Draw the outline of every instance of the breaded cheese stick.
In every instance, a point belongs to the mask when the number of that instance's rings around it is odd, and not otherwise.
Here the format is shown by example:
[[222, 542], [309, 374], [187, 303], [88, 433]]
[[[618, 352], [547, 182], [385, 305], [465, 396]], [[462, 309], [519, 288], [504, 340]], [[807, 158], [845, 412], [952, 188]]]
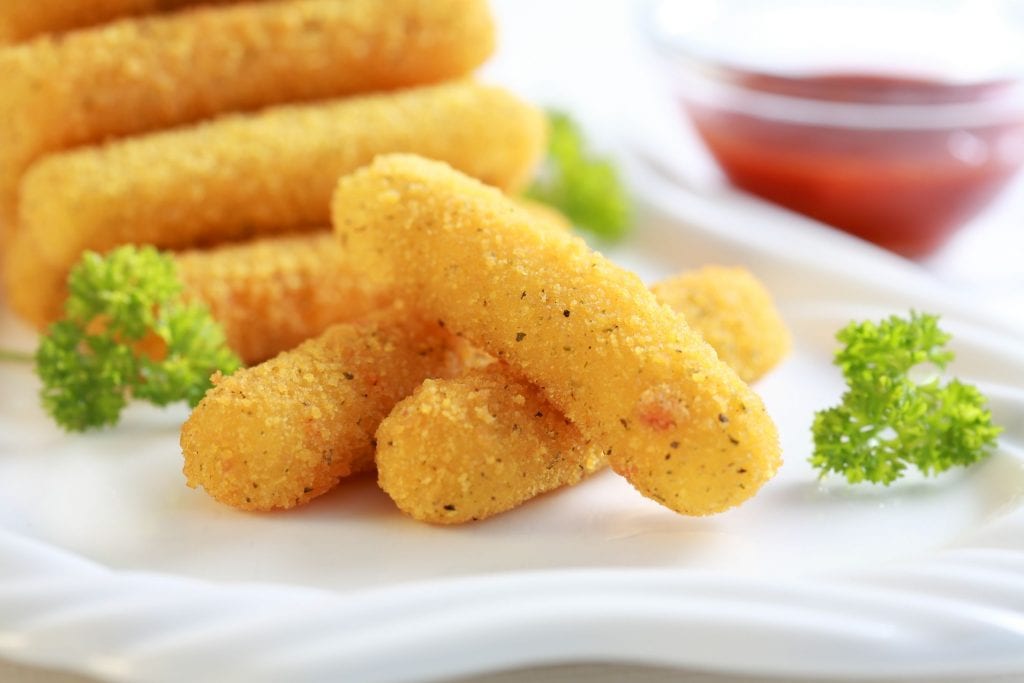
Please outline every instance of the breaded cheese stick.
[[454, 378], [426, 380], [413, 394], [398, 404], [378, 427], [376, 458], [379, 484], [402, 511], [417, 520], [444, 525], [484, 519], [513, 508], [542, 493], [576, 483], [606, 465], [606, 455], [581, 435], [577, 427], [546, 399], [541, 391], [528, 381], [518, 379], [504, 363], [495, 363]]
[[720, 359], [736, 371], [743, 381], [753, 382], [770, 370], [786, 355], [790, 347], [790, 336], [782, 317], [764, 285], [748, 271], [742, 268], [710, 265], [680, 274], [655, 284], [651, 289], [658, 300], [684, 315], [689, 325], [714, 348]]
[[[448, 525], [483, 519], [515, 507], [540, 493], [575, 484], [607, 463], [606, 455], [589, 441], [532, 384], [516, 378], [506, 364], [495, 363], [486, 368], [471, 370], [456, 378], [427, 380], [409, 397], [400, 402], [378, 427], [376, 460], [379, 484], [402, 511], [417, 520]], [[745, 372], [747, 381], [757, 380], [783, 357], [790, 336], [768, 293], [755, 277], [744, 269], [709, 266], [668, 279], [653, 288], [663, 302], [682, 314], [728, 364]]]
[[321, 335], [262, 364], [239, 371], [228, 377], [215, 377], [215, 384], [190, 415], [180, 432], [185, 474], [190, 487], [203, 487], [215, 500], [243, 510], [272, 510], [302, 504], [332, 488], [341, 477], [373, 467], [374, 434], [382, 417], [426, 378], [453, 372], [452, 338], [435, 320], [427, 321], [398, 306], [356, 322], [336, 325]]
[[237, 2], [241, 0], [89, 0], [85, 2], [78, 0], [5, 0], [0, 5], [0, 45], [20, 42], [44, 33], [56, 33], [100, 24], [122, 17], [144, 15], [172, 10], [191, 5]]
[[20, 228], [11, 250], [34, 261], [31, 280], [11, 280], [14, 271], [25, 271], [25, 266], [8, 266], [8, 291], [15, 311], [38, 324], [60, 309], [60, 301], [40, 301], [40, 292], [18, 293], [19, 282], [47, 280], [39, 289], [52, 293], [84, 250], [105, 251], [125, 243], [149, 243], [161, 248], [178, 249], [329, 224], [330, 196], [338, 176], [371, 161], [378, 154], [402, 150], [444, 160], [487, 183], [512, 191], [524, 185], [543, 154], [546, 123], [542, 112], [502, 89], [464, 81], [312, 105], [280, 108], [253, 115], [233, 116], [199, 126], [116, 142], [105, 147], [68, 152], [43, 159], [30, 170], [22, 183]]
[[[174, 255], [180, 275], [188, 291], [206, 304], [215, 318], [224, 328], [229, 346], [249, 365], [263, 361], [319, 334], [334, 324], [353, 320], [373, 311], [385, 308], [394, 298], [391, 288], [365, 278], [346, 256], [329, 228], [309, 234], [272, 236], [205, 249], [185, 250]], [[516, 202], [543, 224], [554, 230], [568, 231], [571, 227], [567, 219], [554, 209], [538, 203], [517, 198]]]
[[775, 473], [781, 461], [777, 431], [759, 399], [676, 312], [661, 304], [636, 276], [610, 263], [579, 239], [540, 228], [498, 192], [438, 162], [407, 155], [389, 155], [340, 180], [333, 199], [334, 228], [343, 246], [372, 275], [395, 283], [399, 295], [415, 294], [417, 306], [545, 390], [546, 397], [577, 425], [583, 435], [608, 452], [611, 466], [644, 494], [683, 514], [700, 515], [722, 511], [748, 499]]
[[361, 276], [343, 254], [333, 235], [328, 230], [312, 234], [265, 237], [242, 243], [225, 245], [206, 250], [187, 250], [174, 255], [178, 270], [188, 293], [202, 301], [209, 307], [214, 318], [223, 326], [229, 346], [249, 365], [263, 361], [318, 335], [333, 324], [354, 320], [370, 312], [384, 308], [394, 299], [389, 287], [374, 283]]
[[45, 37], [0, 51], [0, 121], [4, 121], [4, 143], [0, 148], [0, 224], [14, 217], [17, 181], [31, 162], [50, 152], [198, 121], [222, 113], [441, 81], [472, 72], [494, 50], [494, 25], [485, 0], [291, 0], [191, 9], [176, 13], [122, 21], [57, 37]]

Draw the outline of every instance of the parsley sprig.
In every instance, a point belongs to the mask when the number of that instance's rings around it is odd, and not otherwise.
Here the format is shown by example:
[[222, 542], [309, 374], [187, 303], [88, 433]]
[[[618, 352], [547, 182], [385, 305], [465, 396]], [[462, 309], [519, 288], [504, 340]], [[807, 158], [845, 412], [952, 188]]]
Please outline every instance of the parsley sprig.
[[161, 406], [183, 400], [194, 406], [205, 395], [213, 371], [233, 372], [241, 363], [226, 345], [223, 331], [201, 304], [186, 301], [173, 259], [151, 247], [123, 246], [103, 256], [87, 251], [69, 275], [65, 317], [49, 327], [35, 354], [36, 371], [43, 383], [41, 394], [44, 409], [67, 431], [81, 431], [115, 424], [131, 397], [146, 400]]
[[630, 200], [613, 162], [609, 159], [595, 155], [588, 148], [581, 129], [567, 114], [551, 110], [548, 114], [550, 129], [548, 156], [539, 176], [525, 193], [528, 197], [555, 207], [567, 216], [573, 224], [609, 241], [620, 239], [629, 231], [631, 210]]
[[[944, 348], [951, 336], [939, 328], [937, 316], [912, 312], [909, 319], [893, 316], [880, 322], [852, 322], [837, 334], [837, 339], [846, 346], [836, 354], [835, 364], [840, 367], [848, 385], [840, 405], [816, 413], [812, 429], [815, 449], [809, 461], [824, 474], [832, 472], [844, 475], [850, 484], [865, 481], [888, 485], [902, 476], [910, 465], [931, 476], [957, 465], [965, 466], [978, 461], [992, 451], [1001, 428], [993, 426], [985, 397], [973, 386], [954, 379], [944, 382], [941, 375], [955, 354]], [[935, 372], [917, 379], [914, 372], [931, 368]]]

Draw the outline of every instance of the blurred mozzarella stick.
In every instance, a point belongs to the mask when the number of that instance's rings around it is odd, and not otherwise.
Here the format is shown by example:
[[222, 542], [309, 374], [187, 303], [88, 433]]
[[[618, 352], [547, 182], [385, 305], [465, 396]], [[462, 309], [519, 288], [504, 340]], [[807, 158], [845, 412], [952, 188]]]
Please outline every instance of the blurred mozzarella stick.
[[[84, 249], [105, 251], [125, 243], [153, 244], [160, 248], [180, 249], [330, 224], [330, 196], [339, 176], [371, 161], [378, 154], [404, 150], [447, 161], [465, 172], [502, 189], [517, 190], [528, 180], [543, 153], [546, 126], [542, 112], [502, 89], [464, 81], [318, 104], [280, 108], [253, 115], [233, 116], [198, 126], [119, 141], [97, 149], [78, 150], [44, 158], [29, 171], [22, 184], [20, 225], [9, 252], [32, 261], [33, 266], [9, 264], [6, 275], [13, 309], [36, 324], [45, 324], [60, 310], [61, 298], [51, 299]], [[43, 281], [36, 292], [16, 292], [21, 283]]]
[[[451, 379], [429, 379], [410, 396], [399, 403], [378, 428], [376, 461], [379, 483], [401, 510], [415, 519], [436, 524], [452, 524], [484, 519], [511, 509], [544, 492], [575, 484], [607, 464], [607, 456], [579, 432], [533, 385], [517, 378], [505, 363], [496, 363]], [[743, 369], [746, 381], [755, 381], [783, 358], [790, 335], [767, 291], [755, 277], [744, 269], [709, 266], [668, 279], [651, 288], [661, 301], [681, 313], [730, 366]]]
[[543, 389], [547, 398], [578, 426], [582, 434], [608, 453], [611, 466], [645, 495], [683, 514], [702, 515], [723, 511], [746, 500], [774, 475], [781, 461], [777, 432], [760, 399], [675, 312], [660, 303], [636, 276], [612, 264], [579, 239], [540, 227], [501, 194], [442, 163], [408, 155], [389, 155], [340, 180], [333, 199], [334, 228], [343, 246], [369, 275], [394, 283], [398, 294], [415, 295], [418, 307], [496, 358], [507, 361], [516, 373]]
[[0, 6], [0, 45], [19, 42], [46, 33], [56, 33], [101, 24], [118, 18], [164, 12], [192, 5], [237, 2], [241, 0], [91, 0], [84, 2], [77, 0], [5, 0]]
[[206, 250], [190, 250], [177, 253], [174, 257], [187, 292], [205, 303], [217, 321], [223, 326], [229, 346], [248, 364], [261, 362], [316, 336], [334, 324], [353, 320], [373, 311], [385, 308], [393, 299], [390, 288], [373, 283], [361, 276], [344, 255], [331, 232], [322, 231], [307, 235], [292, 235], [261, 238], [242, 243], [225, 245]]
[[[47, 153], [199, 121], [225, 112], [246, 111], [282, 103], [308, 101], [441, 81], [470, 73], [491, 54], [494, 44], [494, 25], [485, 0], [293, 0], [195, 8], [176, 13], [128, 20], [59, 36], [45, 36], [0, 52], [0, 121], [4, 122], [4, 143], [0, 148], [0, 224], [14, 218], [18, 180], [31, 163]], [[193, 158], [198, 165], [217, 161]]]
[[451, 336], [435, 320], [427, 321], [398, 306], [352, 323], [337, 324], [319, 336], [260, 365], [240, 370], [229, 377], [215, 376], [215, 383], [182, 427], [181, 442], [188, 486], [204, 488], [214, 499], [238, 509], [262, 511], [295, 507], [330, 490], [342, 477], [373, 468], [374, 434], [383, 416], [427, 378], [453, 373], [456, 363]]
[[652, 286], [652, 291], [658, 300], [684, 315], [688, 324], [714, 348], [719, 358], [733, 369], [746, 382], [754, 382], [780, 362], [790, 348], [790, 334], [768, 290], [753, 274], [742, 268], [710, 265], [669, 278]]

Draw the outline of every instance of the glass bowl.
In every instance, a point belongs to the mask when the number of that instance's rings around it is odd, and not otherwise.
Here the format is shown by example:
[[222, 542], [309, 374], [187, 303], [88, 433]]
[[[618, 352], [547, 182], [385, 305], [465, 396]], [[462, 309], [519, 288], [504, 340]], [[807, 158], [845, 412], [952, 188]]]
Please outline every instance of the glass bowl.
[[1024, 16], [1021, 3], [887, 0], [662, 0], [649, 3], [650, 32], [665, 63], [676, 99], [719, 166], [733, 185], [910, 257], [927, 256], [998, 195], [1024, 162]]

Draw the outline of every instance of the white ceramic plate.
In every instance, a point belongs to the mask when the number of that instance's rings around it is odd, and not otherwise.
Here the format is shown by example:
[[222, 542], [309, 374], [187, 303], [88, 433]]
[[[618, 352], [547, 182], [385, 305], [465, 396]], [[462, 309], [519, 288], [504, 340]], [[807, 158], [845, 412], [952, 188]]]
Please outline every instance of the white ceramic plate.
[[[643, 498], [610, 472], [489, 521], [458, 528], [426, 527], [402, 517], [368, 477], [351, 481], [301, 510], [271, 515], [239, 514], [184, 486], [176, 434], [186, 411], [132, 408], [118, 429], [81, 436], [62, 435], [39, 411], [30, 369], [0, 363], [0, 656], [122, 681], [415, 681], [556, 662], [591, 661], [641, 662], [725, 672], [844, 677], [1024, 674], [1024, 338], [1013, 326], [977, 313], [905, 262], [779, 211], [734, 198], [724, 203], [681, 191], [648, 166], [638, 165], [631, 172], [645, 203], [636, 238], [612, 256], [651, 279], [701, 262], [743, 263], [753, 268], [775, 291], [797, 341], [792, 356], [758, 386], [780, 427], [787, 462], [776, 479], [743, 507], [706, 520], [679, 517]], [[806, 463], [812, 411], [836, 402], [843, 386], [831, 360], [834, 332], [849, 320], [911, 309], [943, 313], [943, 324], [956, 335], [954, 372], [987, 391], [996, 420], [1006, 428], [998, 453], [978, 466], [931, 480], [912, 478], [887, 489], [820, 482]], [[0, 322], [0, 346], [31, 348], [34, 338], [7, 315]]]

